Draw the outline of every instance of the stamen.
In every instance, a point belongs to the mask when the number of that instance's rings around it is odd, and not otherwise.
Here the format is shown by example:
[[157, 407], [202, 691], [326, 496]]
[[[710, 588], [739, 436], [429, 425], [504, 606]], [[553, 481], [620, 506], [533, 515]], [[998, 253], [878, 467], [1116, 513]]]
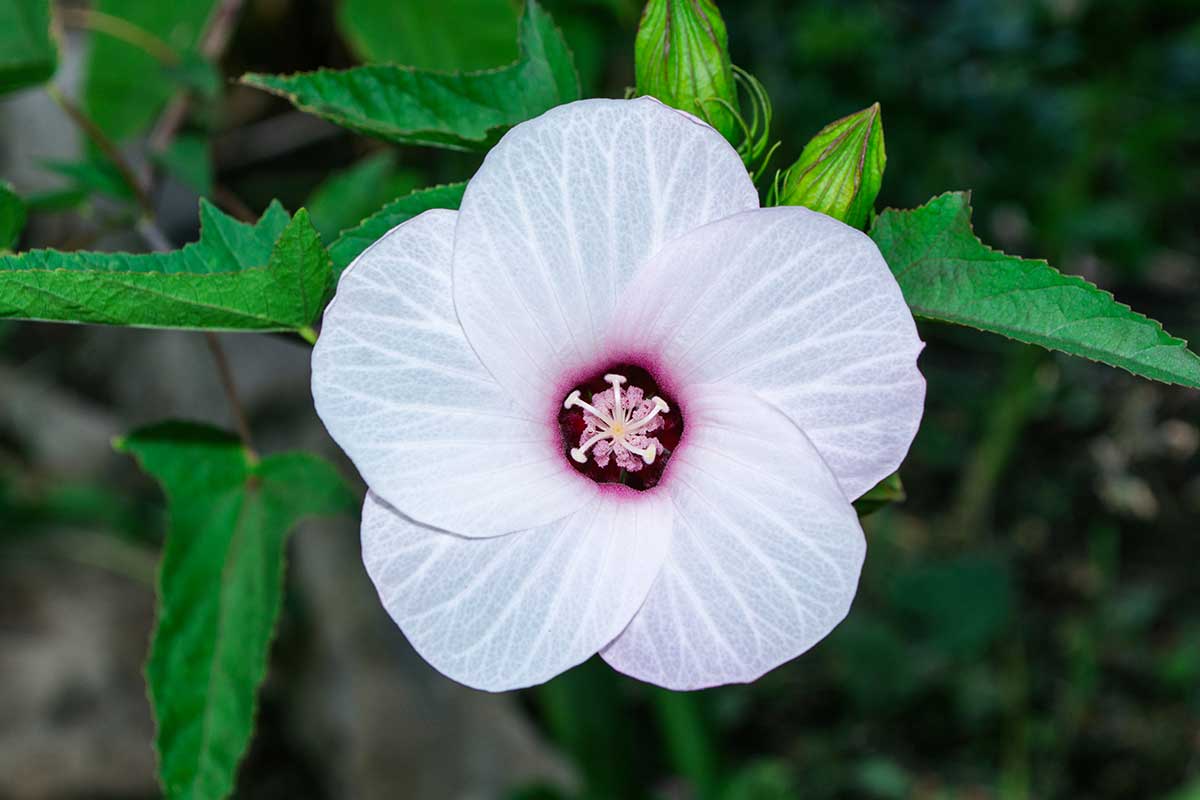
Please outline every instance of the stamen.
[[[587, 412], [584, 417], [585, 426], [579, 446], [569, 450], [570, 457], [579, 464], [587, 463], [588, 451], [601, 442], [611, 441], [612, 445], [592, 453], [601, 468], [607, 465], [611, 452], [622, 469], [636, 471], [655, 462], [661, 443], [649, 435], [663, 425], [660, 415], [670, 411], [669, 404], [659, 396], [650, 397], [651, 408], [645, 409], [646, 402], [642, 388], [630, 385], [622, 393], [622, 386], [629, 382], [624, 375], [610, 373], [603, 376], [604, 380], [611, 385], [611, 389], [593, 396], [594, 405], [581, 399], [581, 390], [573, 390], [564, 401], [564, 409], [580, 408]], [[631, 456], [639, 457], [642, 463], [633, 460]], [[636, 413], [642, 413], [641, 417], [634, 419]]]

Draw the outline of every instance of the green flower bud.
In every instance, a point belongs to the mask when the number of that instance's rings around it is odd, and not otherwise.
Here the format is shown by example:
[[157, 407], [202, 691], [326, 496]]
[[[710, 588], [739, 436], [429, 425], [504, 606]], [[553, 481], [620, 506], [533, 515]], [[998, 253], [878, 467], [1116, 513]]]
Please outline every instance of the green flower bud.
[[881, 186], [886, 160], [879, 103], [833, 122], [818, 133], [805, 147], [799, 159], [783, 176], [777, 195], [779, 205], [799, 205], [827, 214], [857, 228], [863, 228], [867, 222]]
[[645, 7], [636, 39], [636, 77], [638, 94], [653, 96], [667, 104], [689, 112], [707, 121], [735, 145], [744, 138], [738, 119], [738, 103], [737, 88], [728, 51], [726, 28], [714, 0], [650, 0]]

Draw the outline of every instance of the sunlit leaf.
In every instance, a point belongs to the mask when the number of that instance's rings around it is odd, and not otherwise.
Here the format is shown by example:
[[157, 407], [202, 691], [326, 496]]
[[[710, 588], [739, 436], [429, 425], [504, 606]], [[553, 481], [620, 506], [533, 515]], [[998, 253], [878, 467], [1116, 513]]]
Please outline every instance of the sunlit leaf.
[[50, 0], [4, 0], [0, 5], [0, 95], [46, 82], [54, 75], [57, 67], [57, 48], [50, 32]]
[[393, 228], [425, 211], [435, 208], [458, 209], [466, 183], [457, 183], [420, 190], [395, 200], [362, 221], [356, 226], [342, 232], [329, 248], [335, 272], [339, 274], [364, 250]]
[[201, 241], [169, 253], [139, 254], [37, 250], [0, 258], [0, 318], [171, 328], [246, 330], [298, 330], [310, 324], [321, 310], [333, 286], [329, 259], [303, 208], [290, 220], [280, 205], [274, 203], [254, 226], [237, 221], [201, 200]]
[[894, 273], [913, 312], [920, 317], [974, 327], [1018, 340], [1109, 364], [1150, 379], [1200, 388], [1200, 357], [1188, 350], [1185, 341], [1168, 335], [1159, 323], [1135, 312], [1083, 278], [1060, 273], [1044, 261], [1018, 258], [989, 248], [978, 239], [971, 228], [969, 194], [948, 192], [913, 210], [887, 210], [880, 215], [870, 233]]
[[534, 0], [529, 0], [519, 28], [520, 59], [507, 67], [472, 73], [444, 73], [391, 65], [366, 66], [342, 71], [328, 70], [290, 75], [246, 74], [242, 82], [281, 95], [303, 110], [359, 132], [403, 143], [432, 145], [456, 149], [486, 149], [505, 129], [579, 97], [579, 84], [571, 53], [551, 18]]
[[338, 25], [354, 51], [365, 61], [397, 64], [427, 69], [462, 71], [491, 68], [512, 62], [517, 56], [515, 41], [519, 4], [508, 0], [344, 0], [337, 12]]
[[142, 468], [159, 481], [168, 500], [169, 528], [158, 576], [158, 612], [146, 674], [156, 722], [160, 778], [168, 799], [218, 800], [232, 793], [236, 769], [252, 734], [258, 688], [266, 673], [268, 652], [279, 612], [283, 586], [285, 541], [295, 525], [305, 517], [356, 512], [357, 500], [333, 466], [307, 453], [289, 453], [256, 460], [235, 438], [208, 426], [168, 422], [135, 432], [117, 443], [118, 449], [135, 457]]

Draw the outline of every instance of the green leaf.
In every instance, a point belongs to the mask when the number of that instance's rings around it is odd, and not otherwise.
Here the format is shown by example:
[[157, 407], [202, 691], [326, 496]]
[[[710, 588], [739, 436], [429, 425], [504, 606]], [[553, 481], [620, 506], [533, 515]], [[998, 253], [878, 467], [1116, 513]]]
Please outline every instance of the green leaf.
[[332, 175], [313, 191], [305, 205], [317, 230], [325, 241], [333, 241], [342, 230], [353, 226], [384, 204], [413, 190], [417, 184], [417, 177], [409, 172], [397, 170], [393, 154], [385, 151], [366, 157], [350, 167]]
[[211, 193], [213, 170], [208, 140], [204, 136], [183, 134], [175, 137], [166, 151], [156, 155], [156, 159], [167, 171], [170, 175], [203, 196]]
[[13, 249], [17, 243], [26, 221], [26, 209], [25, 204], [9, 183], [0, 180], [0, 252]]
[[243, 83], [280, 95], [300, 109], [362, 133], [403, 143], [429, 145], [463, 150], [486, 149], [498, 139], [503, 130], [558, 105], [580, 98], [578, 78], [570, 51], [549, 15], [533, 0], [529, 0], [519, 28], [520, 59], [507, 67], [472, 73], [444, 73], [390, 65], [367, 66], [343, 71], [326, 70], [290, 75], [246, 74]]
[[270, 644], [281, 604], [286, 536], [305, 517], [356, 512], [357, 499], [333, 466], [308, 453], [288, 453], [257, 460], [233, 436], [201, 424], [164, 423], [134, 432], [116, 443], [117, 450], [130, 454], [161, 484], [169, 505], [169, 527], [158, 577], [158, 614], [146, 671], [151, 702], [156, 719], [160, 777], [167, 798], [218, 800], [231, 794], [236, 770], [253, 730], [257, 690], [265, 675]]
[[859, 516], [864, 517], [873, 513], [892, 503], [903, 502], [907, 496], [898, 472], [890, 475], [882, 480], [869, 491], [855, 500], [853, 504]]
[[881, 186], [886, 160], [879, 103], [834, 122], [820, 131], [805, 147], [798, 161], [784, 174], [778, 196], [778, 204], [803, 206], [836, 218], [853, 227], [861, 228], [866, 225]]
[[355, 0], [343, 0], [338, 9], [337, 20], [339, 27], [353, 50], [363, 61], [380, 62], [447, 71], [463, 71], [489, 68], [512, 62], [517, 56], [514, 33], [517, 27], [518, 5], [509, 0]]
[[85, 156], [83, 160], [75, 162], [59, 161], [44, 161], [40, 164], [47, 170], [67, 178], [73, 187], [88, 195], [99, 193], [121, 200], [131, 202], [135, 200], [134, 192], [120, 171], [109, 161], [100, 155], [93, 157]]
[[738, 115], [738, 93], [728, 49], [726, 27], [714, 0], [649, 0], [645, 7], [638, 30], [635, 47], [635, 68], [638, 94], [654, 96], [665, 103], [707, 120], [730, 141], [737, 144], [742, 138]]
[[320, 312], [331, 291], [333, 278], [328, 255], [303, 208], [292, 218], [275, 202], [255, 225], [240, 223], [201, 199], [201, 241], [169, 253], [139, 254], [38, 250], [0, 258], [0, 317], [53, 321], [168, 328], [275, 331], [298, 330], [310, 324]]
[[217, 0], [172, 0], [168, 2], [148, 2], [144, 0], [93, 0], [92, 10], [123, 20], [139, 32], [138, 38], [158, 40], [179, 55], [177, 63], [164, 63], [157, 52], [153, 53], [125, 38], [98, 31], [93, 33], [86, 63], [82, 100], [85, 112], [106, 135], [119, 140], [138, 133], [151, 124], [178, 87], [171, 69], [186, 69], [182, 54], [193, 51]]
[[53, 77], [57, 67], [57, 48], [50, 31], [51, 19], [50, 0], [4, 0], [0, 5], [0, 95], [41, 84]]
[[978, 239], [971, 228], [969, 194], [948, 192], [913, 210], [887, 210], [880, 215], [870, 233], [896, 277], [913, 312], [919, 317], [969, 326], [1047, 348], [1109, 364], [1150, 379], [1200, 388], [1200, 357], [1187, 349], [1185, 341], [1168, 335], [1159, 323], [1135, 312], [1081, 277], [1062, 274], [1043, 261], [1018, 258], [989, 248]]
[[338, 276], [359, 254], [393, 228], [425, 211], [436, 208], [458, 209], [466, 186], [464, 182], [433, 187], [417, 191], [393, 201], [351, 229], [344, 230], [329, 248], [335, 272]]

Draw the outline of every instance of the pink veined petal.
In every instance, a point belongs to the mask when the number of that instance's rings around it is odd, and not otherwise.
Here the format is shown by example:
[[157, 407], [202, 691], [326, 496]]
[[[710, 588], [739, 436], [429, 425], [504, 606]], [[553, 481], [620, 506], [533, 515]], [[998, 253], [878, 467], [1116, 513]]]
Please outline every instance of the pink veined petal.
[[685, 690], [751, 680], [811, 648], [844, 618], [854, 596], [865, 553], [865, 541], [854, 510], [814, 447], [791, 420], [749, 391], [727, 386], [688, 386], [686, 391], [689, 430], [674, 457], [663, 484], [675, 506], [673, 534], [666, 562], [644, 605], [623, 633], [601, 653], [614, 668], [633, 677], [673, 689]]
[[756, 192], [736, 151], [711, 126], [648, 97], [635, 100], [585, 100], [558, 107], [509, 131], [491, 152], [468, 186], [461, 205], [454, 258], [454, 295], [458, 314], [472, 344], [496, 379], [530, 407], [539, 403], [539, 387], [561, 380], [563, 371], [594, 358], [618, 303], [626, 297], [623, 288], [636, 269], [667, 242], [700, 225], [759, 205]]
[[313, 355], [313, 392], [317, 410], [331, 435], [349, 455], [372, 490], [415, 520], [465, 536], [491, 536], [542, 525], [574, 512], [596, 496], [596, 487], [565, 464], [560, 436], [552, 423], [512, 402], [476, 357], [455, 317], [449, 280], [456, 212], [437, 210], [424, 213], [389, 232], [359, 257], [342, 276]]
[[851, 499], [859, 497], [900, 465], [915, 435], [923, 411], [925, 383], [915, 363], [922, 348], [911, 313], [890, 270], [869, 237], [829, 217], [801, 208], [786, 207], [749, 211], [704, 226], [671, 243], [646, 264], [633, 281], [613, 329], [616, 348], [643, 347], [670, 365], [682, 382], [745, 384], [789, 415], [814, 444]]
[[462, 538], [413, 523], [371, 494], [364, 507], [362, 533], [365, 564], [386, 609], [421, 656], [445, 675], [468, 686], [495, 692], [539, 684], [592, 656], [622, 630], [641, 605], [664, 560], [671, 529], [671, 505], [667, 496], [599, 497], [579, 512], [545, 526], [506, 536], [478, 539]]

